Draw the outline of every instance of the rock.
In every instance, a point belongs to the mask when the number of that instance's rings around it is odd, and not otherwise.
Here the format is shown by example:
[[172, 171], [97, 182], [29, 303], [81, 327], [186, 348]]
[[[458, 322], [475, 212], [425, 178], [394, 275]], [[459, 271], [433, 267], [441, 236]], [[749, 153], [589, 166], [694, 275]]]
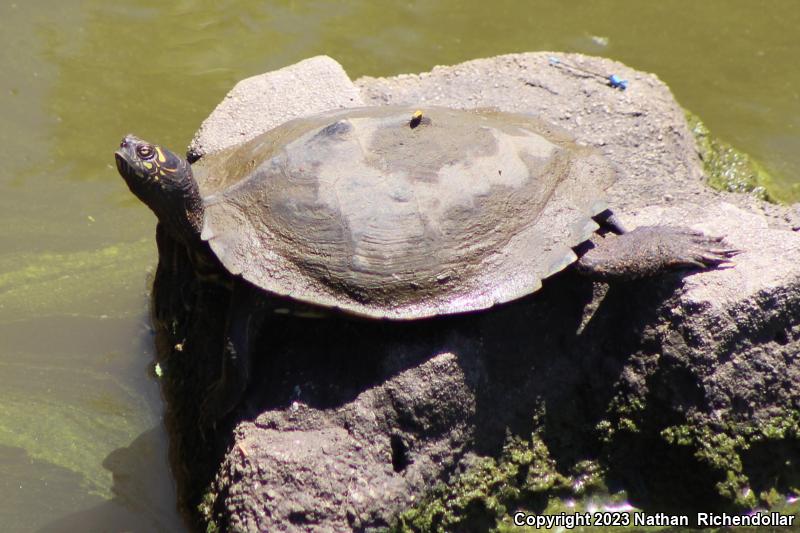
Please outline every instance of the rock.
[[[397, 511], [406, 507], [413, 501], [412, 496], [425, 490], [431, 474], [440, 468], [433, 460], [438, 457], [447, 457], [463, 445], [465, 428], [462, 418], [474, 411], [473, 398], [455, 354], [446, 353], [437, 355], [375, 387], [366, 390], [350, 402], [333, 409], [322, 409], [295, 401], [288, 409], [270, 410], [258, 416], [254, 423], [240, 426], [234, 450], [221, 469], [243, 479], [283, 481], [279, 483], [237, 483], [226, 488], [226, 500], [243, 502], [242, 508], [256, 512], [235, 512], [228, 525], [235, 531], [275, 531], [292, 524], [298, 528], [318, 527], [324, 530], [341, 531], [386, 525]], [[431, 437], [418, 443], [406, 442], [407, 434], [401, 429], [411, 418]], [[412, 413], [435, 403], [439, 412], [436, 418]], [[459, 416], [449, 417], [445, 413], [462, 411]], [[413, 459], [406, 456], [410, 447], [414, 448]], [[451, 376], [445, 383], [436, 376]], [[402, 412], [410, 419], [399, 420]], [[257, 513], [262, 508], [268, 515]]]
[[190, 153], [200, 156], [250, 139], [291, 119], [337, 108], [356, 107], [364, 105], [360, 95], [339, 63], [327, 56], [316, 56], [279, 70], [251, 77], [238, 82], [200, 127], [189, 147]]
[[[487, 106], [539, 115], [571, 131], [583, 143], [595, 146], [620, 168], [620, 179], [611, 191], [612, 203], [627, 226], [658, 224], [688, 225], [721, 236], [742, 252], [728, 268], [609, 286], [594, 284], [568, 271], [547, 281], [540, 293], [488, 312], [405, 324], [372, 321], [274, 319], [258, 339], [262, 358], [235, 425], [199, 439], [192, 426], [198, 397], [219, 371], [219, 344], [227, 295], [205, 288], [195, 279], [186, 254], [162, 234], [154, 298], [162, 358], [168, 363], [164, 388], [171, 412], [184, 501], [193, 510], [206, 490], [199, 519], [230, 531], [365, 531], [387, 527], [400, 512], [406, 525], [416, 529], [486, 530], [518, 507], [541, 511], [551, 495], [589, 490], [581, 480], [587, 463], [611, 485], [624, 487], [633, 504], [652, 512], [739, 510], [761, 504], [800, 485], [800, 387], [800, 235], [790, 230], [795, 214], [752, 198], [711, 191], [704, 184], [702, 166], [680, 107], [659, 78], [605, 59], [559, 54], [561, 60], [597, 72], [614, 73], [630, 82], [627, 91], [614, 90], [597, 79], [548, 63], [549, 54], [531, 52], [478, 60], [417, 75], [359, 79], [354, 87], [330, 58], [318, 58], [243, 82], [230, 94], [251, 91], [256, 82], [267, 87], [265, 95], [228, 97], [204, 123], [193, 145], [202, 152], [265, 130], [287, 117], [361, 102], [371, 105], [426, 103], [466, 108]], [[316, 68], [324, 69], [336, 81], [320, 89]], [[196, 294], [191, 312], [182, 304], [180, 294]], [[510, 438], [518, 452], [501, 452]], [[435, 484], [449, 482], [429, 496]]]

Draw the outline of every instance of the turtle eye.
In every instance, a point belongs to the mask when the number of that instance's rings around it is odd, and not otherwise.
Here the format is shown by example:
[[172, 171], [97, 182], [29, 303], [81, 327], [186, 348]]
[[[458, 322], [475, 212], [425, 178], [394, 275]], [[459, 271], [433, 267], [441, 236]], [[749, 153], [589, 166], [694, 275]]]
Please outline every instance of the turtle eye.
[[136, 147], [136, 153], [141, 159], [145, 160], [149, 160], [153, 158], [155, 154], [155, 150], [151, 145], [147, 144], [143, 144]]

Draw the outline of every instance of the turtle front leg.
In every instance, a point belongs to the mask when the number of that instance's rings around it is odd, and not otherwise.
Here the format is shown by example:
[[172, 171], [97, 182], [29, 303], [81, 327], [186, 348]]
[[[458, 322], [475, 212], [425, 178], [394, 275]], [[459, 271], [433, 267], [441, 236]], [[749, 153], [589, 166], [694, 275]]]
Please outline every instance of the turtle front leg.
[[655, 275], [665, 271], [686, 268], [711, 268], [729, 262], [732, 257], [740, 252], [724, 243], [722, 237], [709, 237], [699, 232], [683, 227], [657, 226], [647, 226], [591, 243], [591, 247], [580, 258], [577, 263], [578, 271], [596, 279], [635, 279]]
[[219, 379], [210, 389], [201, 406], [200, 423], [202, 427], [211, 427], [239, 405], [249, 382], [252, 363], [251, 351], [259, 317], [256, 291], [245, 282], [236, 280], [230, 300], [225, 330], [221, 374]]

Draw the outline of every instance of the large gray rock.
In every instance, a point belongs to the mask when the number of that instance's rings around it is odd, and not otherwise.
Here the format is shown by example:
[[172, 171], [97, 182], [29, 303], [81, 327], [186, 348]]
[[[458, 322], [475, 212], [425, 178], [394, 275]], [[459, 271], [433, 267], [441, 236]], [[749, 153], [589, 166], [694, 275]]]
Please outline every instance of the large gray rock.
[[[397, 513], [418, 503], [425, 493], [479, 455], [497, 455], [507, 435], [539, 435], [565, 476], [577, 459], [592, 458], [642, 506], [651, 510], [730, 509], [756, 505], [760, 491], [785, 491], [800, 475], [787, 461], [799, 464], [796, 429], [786, 428], [800, 411], [800, 236], [791, 230], [794, 216], [789, 210], [705, 188], [701, 163], [680, 107], [660, 79], [605, 59], [559, 54], [561, 60], [596, 72], [615, 73], [630, 82], [627, 91], [614, 90], [593, 77], [549, 63], [547, 53], [529, 53], [478, 60], [417, 75], [360, 79], [352, 86], [329, 58], [312, 60], [266, 75], [263, 94], [254, 82], [242, 91], [253, 95], [224, 101], [203, 124], [194, 146], [207, 151], [260, 132], [291, 116], [360, 103], [490, 107], [537, 114], [571, 131], [579, 141], [596, 147], [618, 166], [621, 178], [611, 191], [612, 203], [627, 226], [654, 224], [688, 225], [725, 238], [742, 251], [728, 268], [607, 287], [567, 273], [552, 280], [535, 296], [487, 313], [416, 324], [280, 319], [265, 331], [262, 348], [265, 353], [229, 447], [206, 496], [204, 518], [226, 529], [250, 531], [363, 530], [387, 525]], [[701, 447], [709, 435], [729, 438], [724, 453]], [[469, 515], [455, 530], [498, 518], [483, 506], [484, 518]], [[179, 385], [166, 395], [180, 401]], [[318, 79], [337, 82], [321, 89]], [[751, 444], [767, 450], [754, 455]]]
[[364, 105], [359, 93], [339, 63], [327, 56], [317, 56], [278, 70], [251, 77], [238, 82], [203, 123], [190, 144], [189, 150], [197, 156], [216, 151], [248, 140], [283, 123], [295, 118], [338, 108], [355, 107]]
[[[465, 421], [476, 412], [470, 380], [454, 354], [443, 352], [397, 375], [378, 386], [367, 389], [351, 401], [334, 408], [319, 409], [297, 400], [286, 409], [265, 411], [252, 423], [239, 425], [234, 454], [229, 455], [222, 467], [221, 486], [225, 479], [248, 480], [225, 487], [227, 502], [236, 502], [226, 522], [234, 531], [260, 531], [304, 530], [310, 526], [329, 531], [342, 531], [386, 524], [392, 513], [407, 506], [437, 479], [437, 473], [445, 466], [453, 466], [453, 459], [463, 448], [471, 433]], [[414, 442], [406, 441], [410, 434], [402, 427], [410, 423], [437, 437]], [[414, 446], [413, 456], [404, 457], [407, 446]]]

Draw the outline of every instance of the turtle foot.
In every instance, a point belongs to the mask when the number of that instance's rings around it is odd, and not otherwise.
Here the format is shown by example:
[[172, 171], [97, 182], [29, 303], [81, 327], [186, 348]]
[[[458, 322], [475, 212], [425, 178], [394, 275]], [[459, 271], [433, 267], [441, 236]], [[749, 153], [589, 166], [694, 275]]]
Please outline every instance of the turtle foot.
[[212, 428], [234, 410], [239, 403], [242, 395], [241, 392], [232, 395], [226, 386], [221, 382], [213, 385], [209, 388], [205, 398], [200, 405], [199, 416], [199, 424], [201, 428]]
[[233, 411], [241, 402], [247, 382], [246, 373], [241, 373], [241, 368], [237, 372], [231, 371], [237, 369], [237, 352], [233, 343], [229, 340], [225, 345], [223, 371], [220, 379], [209, 387], [200, 406], [199, 417], [199, 423], [202, 428], [212, 428], [218, 422]]
[[742, 252], [726, 244], [723, 237], [709, 236], [697, 231], [683, 227], [657, 226], [646, 226], [618, 236], [603, 239], [597, 243], [580, 258], [577, 265], [579, 271], [597, 279], [635, 279], [658, 274], [664, 271], [688, 268], [706, 269], [719, 267], [730, 263], [731, 258]]

